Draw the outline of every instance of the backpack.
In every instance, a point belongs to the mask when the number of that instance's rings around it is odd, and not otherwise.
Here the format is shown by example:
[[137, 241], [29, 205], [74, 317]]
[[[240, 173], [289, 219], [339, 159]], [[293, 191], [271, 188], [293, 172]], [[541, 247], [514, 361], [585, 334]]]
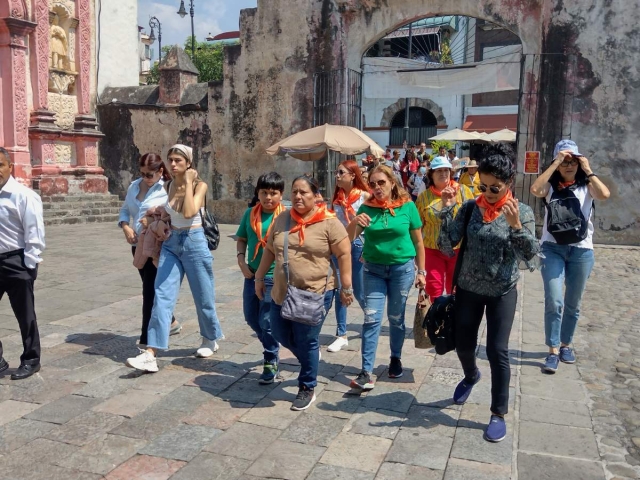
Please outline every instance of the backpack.
[[578, 243], [584, 240], [588, 235], [589, 221], [583, 216], [580, 200], [574, 193], [575, 187], [570, 187], [559, 190], [554, 189], [549, 202], [543, 197], [543, 202], [547, 212], [547, 217], [546, 226], [549, 233], [559, 245], [568, 245]]

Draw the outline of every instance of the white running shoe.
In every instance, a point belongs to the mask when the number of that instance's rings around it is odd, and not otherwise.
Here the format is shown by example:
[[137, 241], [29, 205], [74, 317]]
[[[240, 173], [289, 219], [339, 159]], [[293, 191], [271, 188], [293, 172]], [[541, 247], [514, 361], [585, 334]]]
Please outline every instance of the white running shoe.
[[156, 357], [148, 351], [144, 350], [137, 357], [127, 358], [126, 365], [132, 368], [146, 372], [154, 373], [159, 371], [157, 363]]
[[209, 340], [203, 337], [201, 346], [196, 352], [195, 356], [201, 358], [206, 358], [211, 356], [218, 350], [219, 346], [215, 340]]
[[348, 346], [348, 339], [344, 337], [337, 337], [335, 341], [332, 344], [327, 347], [327, 351], [330, 352], [334, 353], [339, 351], [344, 347]]

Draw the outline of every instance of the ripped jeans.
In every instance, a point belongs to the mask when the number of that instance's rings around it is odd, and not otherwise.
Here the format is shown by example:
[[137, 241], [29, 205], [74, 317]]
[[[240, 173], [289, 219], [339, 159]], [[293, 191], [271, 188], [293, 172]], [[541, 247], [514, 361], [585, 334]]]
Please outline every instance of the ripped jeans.
[[389, 322], [390, 349], [392, 357], [400, 358], [405, 337], [405, 309], [408, 296], [415, 279], [415, 267], [414, 260], [412, 259], [404, 264], [392, 265], [375, 264], [367, 262], [364, 266], [364, 272], [365, 316], [362, 331], [362, 369], [368, 372], [373, 372], [378, 343], [384, 311], [385, 301], [388, 297], [387, 314]]

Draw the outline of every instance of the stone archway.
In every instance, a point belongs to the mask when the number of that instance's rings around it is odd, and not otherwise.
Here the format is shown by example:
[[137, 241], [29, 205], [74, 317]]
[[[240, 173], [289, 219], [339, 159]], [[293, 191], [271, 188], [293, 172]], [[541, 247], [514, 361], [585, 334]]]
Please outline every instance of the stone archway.
[[[447, 124], [441, 107], [434, 102], [428, 99], [412, 98], [409, 101], [409, 107], [419, 107], [430, 111], [436, 117], [438, 126]], [[398, 101], [390, 105], [384, 109], [382, 118], [380, 122], [380, 127], [390, 128], [394, 116], [405, 109], [405, 99], [399, 99]]]

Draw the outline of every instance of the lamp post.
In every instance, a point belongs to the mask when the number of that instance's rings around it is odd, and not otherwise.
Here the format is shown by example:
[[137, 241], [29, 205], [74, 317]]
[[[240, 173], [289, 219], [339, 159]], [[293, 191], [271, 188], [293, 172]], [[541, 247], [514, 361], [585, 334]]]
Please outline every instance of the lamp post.
[[[191, 19], [191, 39], [192, 59], [195, 59], [195, 44], [194, 21], [194, 1], [190, 0], [190, 12], [189, 12]], [[183, 19], [187, 13], [185, 7], [184, 0], [181, 0], [179, 11], [176, 13], [182, 17]]]
[[149, 38], [152, 44], [154, 43], [156, 38], [154, 29], [156, 28], [158, 29], [158, 33], [159, 57], [159, 62], [161, 61], [162, 49], [162, 45], [161, 41], [162, 37], [161, 28], [161, 24], [158, 18], [153, 15], [149, 21], [149, 25], [151, 29]]

